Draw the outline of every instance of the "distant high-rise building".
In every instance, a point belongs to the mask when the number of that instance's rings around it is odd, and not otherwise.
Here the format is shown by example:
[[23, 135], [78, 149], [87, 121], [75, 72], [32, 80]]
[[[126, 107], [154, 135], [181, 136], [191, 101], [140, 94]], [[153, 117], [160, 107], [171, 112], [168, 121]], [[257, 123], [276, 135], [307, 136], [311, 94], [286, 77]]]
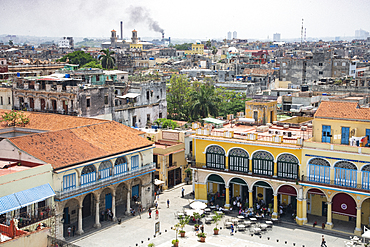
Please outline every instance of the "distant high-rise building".
[[227, 39], [230, 40], [231, 40], [231, 32], [230, 30], [227, 34]]
[[233, 33], [233, 39], [237, 39], [237, 32], [235, 30]]
[[355, 38], [358, 39], [365, 39], [369, 36], [369, 32], [368, 32], [364, 30], [360, 29], [361, 30], [355, 30]]
[[336, 36], [335, 39], [335, 41], [340, 41], [340, 36]]
[[277, 33], [273, 34], [273, 41], [278, 42], [280, 42], [281, 36], [281, 34], [280, 33]]

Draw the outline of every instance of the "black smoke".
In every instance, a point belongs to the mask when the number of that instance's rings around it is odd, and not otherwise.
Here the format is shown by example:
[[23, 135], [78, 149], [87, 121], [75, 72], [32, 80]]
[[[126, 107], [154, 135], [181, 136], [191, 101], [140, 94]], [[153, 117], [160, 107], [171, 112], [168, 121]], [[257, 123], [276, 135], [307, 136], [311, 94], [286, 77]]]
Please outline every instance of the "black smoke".
[[140, 23], [144, 23], [148, 24], [149, 29], [154, 31], [157, 32], [164, 33], [164, 29], [159, 26], [158, 22], [152, 19], [149, 12], [146, 8], [138, 6], [130, 6], [127, 10], [127, 11], [129, 15], [129, 24], [132, 25]]

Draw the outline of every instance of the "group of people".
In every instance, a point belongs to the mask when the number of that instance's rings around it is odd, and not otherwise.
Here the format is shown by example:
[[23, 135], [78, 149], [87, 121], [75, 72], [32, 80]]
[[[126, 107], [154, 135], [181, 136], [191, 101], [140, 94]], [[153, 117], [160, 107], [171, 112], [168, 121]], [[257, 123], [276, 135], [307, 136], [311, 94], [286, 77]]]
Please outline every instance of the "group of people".
[[101, 212], [101, 216], [100, 221], [108, 220], [108, 219], [112, 221], [113, 221], [113, 216], [114, 216], [112, 211], [110, 210], [112, 209], [106, 209], [106, 210]]

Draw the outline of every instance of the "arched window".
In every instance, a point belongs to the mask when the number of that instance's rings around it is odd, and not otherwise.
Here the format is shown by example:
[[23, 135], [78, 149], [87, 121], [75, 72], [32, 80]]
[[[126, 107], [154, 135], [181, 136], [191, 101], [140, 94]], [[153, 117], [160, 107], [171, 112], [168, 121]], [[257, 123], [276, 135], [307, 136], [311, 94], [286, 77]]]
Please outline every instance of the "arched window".
[[249, 169], [249, 157], [248, 153], [244, 150], [240, 148], [234, 148], [236, 149], [232, 149], [229, 153], [229, 170], [232, 171], [243, 172], [248, 173]]
[[211, 145], [213, 146], [208, 147], [206, 151], [206, 166], [207, 168], [222, 169], [222, 170], [225, 169], [225, 151], [221, 147], [216, 145]]
[[298, 179], [298, 173], [299, 161], [294, 155], [288, 154], [283, 154], [278, 157], [277, 162], [277, 176], [281, 178], [296, 179]]
[[354, 164], [347, 161], [340, 161], [335, 164], [335, 171], [334, 184], [336, 185], [350, 187], [357, 187], [357, 168]]
[[92, 183], [96, 181], [96, 170], [94, 165], [89, 165], [84, 167], [81, 173], [81, 186]]
[[264, 175], [271, 176], [273, 175], [274, 163], [274, 159], [273, 155], [265, 151], [258, 151], [252, 155], [252, 170], [254, 174]]
[[310, 181], [324, 183], [330, 184], [330, 164], [327, 160], [320, 158], [314, 158], [309, 161], [308, 167], [309, 165], [309, 173], [308, 180]]
[[365, 189], [369, 190], [370, 188], [370, 164], [366, 165], [362, 168], [362, 188]]
[[126, 173], [128, 170], [127, 163], [127, 159], [124, 157], [120, 157], [116, 159], [114, 169], [114, 174], [116, 175]]
[[99, 179], [104, 179], [109, 177], [112, 176], [112, 165], [111, 161], [107, 160], [109, 161], [104, 161], [100, 164], [99, 169]]

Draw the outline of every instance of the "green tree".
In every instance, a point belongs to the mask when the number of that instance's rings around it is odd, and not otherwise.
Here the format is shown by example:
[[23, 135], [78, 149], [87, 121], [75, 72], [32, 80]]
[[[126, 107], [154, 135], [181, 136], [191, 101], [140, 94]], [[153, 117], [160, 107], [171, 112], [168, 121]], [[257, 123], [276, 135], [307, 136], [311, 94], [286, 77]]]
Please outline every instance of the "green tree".
[[224, 88], [218, 88], [216, 91], [220, 99], [219, 110], [219, 116], [221, 116], [225, 117], [229, 114], [234, 114], [235, 117], [237, 113], [238, 112], [244, 112], [245, 110], [245, 101], [249, 100], [251, 99], [246, 99], [246, 97], [244, 93], [235, 92], [227, 90]]
[[96, 68], [103, 69], [102, 65], [96, 60], [94, 60], [92, 61], [88, 63], [87, 63], [80, 68]]
[[182, 43], [184, 44], [179, 44], [171, 45], [171, 47], [173, 47], [177, 50], [191, 50], [192, 46], [192, 43]]
[[167, 103], [168, 117], [172, 119], [178, 120], [182, 120], [189, 121], [189, 109], [191, 104], [190, 97], [190, 93], [192, 90], [192, 86], [188, 79], [182, 75], [177, 76], [172, 76], [170, 80], [170, 84], [168, 88], [167, 99]]
[[191, 97], [192, 104], [191, 107], [191, 115], [193, 119], [205, 118], [211, 116], [209, 115], [216, 117], [218, 113], [220, 98], [216, 96], [216, 91], [214, 85], [207, 83], [208, 84], [203, 84], [197, 89], [192, 92]]
[[155, 120], [154, 123], [158, 125], [156, 126], [162, 126], [162, 128], [169, 128], [174, 129], [178, 127], [179, 127], [177, 123], [175, 121], [168, 119], [163, 118], [159, 118]]
[[14, 44], [13, 40], [9, 40], [8, 42], [9, 46], [13, 46]]
[[103, 68], [108, 69], [113, 69], [115, 64], [115, 59], [112, 55], [115, 53], [112, 51], [111, 52], [108, 48], [104, 50], [100, 50], [105, 54], [99, 57], [99, 60], [101, 60], [101, 64]]
[[217, 54], [218, 50], [215, 46], [212, 46], [212, 53], [214, 57], [215, 60], [215, 55]]
[[93, 58], [90, 54], [86, 53], [83, 51], [75, 51], [73, 52], [68, 54], [64, 56], [60, 59], [58, 61], [62, 62], [66, 62], [68, 58], [70, 64], [77, 64], [81, 67], [88, 63], [92, 61], [97, 61], [97, 60]]
[[211, 48], [212, 44], [210, 40], [209, 40], [207, 41], [206, 42], [206, 46], [208, 49]]

